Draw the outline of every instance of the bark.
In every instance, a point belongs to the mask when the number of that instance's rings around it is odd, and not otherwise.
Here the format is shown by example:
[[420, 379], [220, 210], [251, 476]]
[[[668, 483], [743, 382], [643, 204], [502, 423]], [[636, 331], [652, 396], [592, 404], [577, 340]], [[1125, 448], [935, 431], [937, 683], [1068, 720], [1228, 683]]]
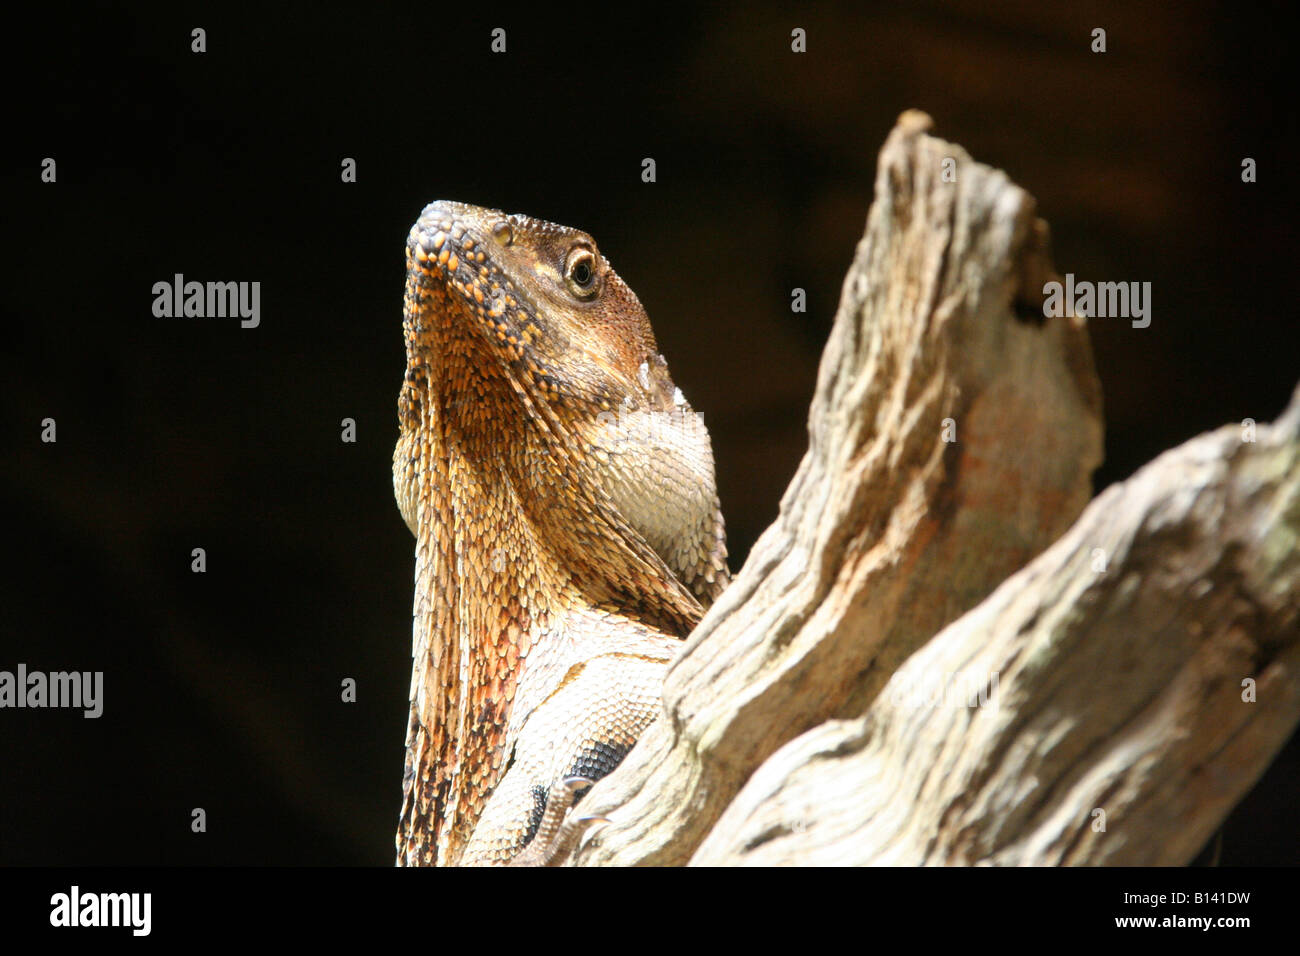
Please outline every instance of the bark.
[[692, 635], [664, 683], [664, 709], [617, 771], [582, 800], [582, 814], [604, 817], [574, 855], [578, 865], [704, 863], [1185, 863], [1262, 772], [1300, 717], [1297, 603], [1300, 573], [1300, 395], [1276, 426], [1224, 428], [1170, 452], [1090, 505], [1090, 475], [1101, 460], [1101, 401], [1083, 317], [1044, 318], [1042, 284], [1055, 276], [1033, 199], [1005, 176], [930, 135], [928, 116], [905, 113], [880, 153], [873, 206], [845, 286], [809, 415], [809, 450], [784, 497], [779, 518], [756, 545], [740, 574]]

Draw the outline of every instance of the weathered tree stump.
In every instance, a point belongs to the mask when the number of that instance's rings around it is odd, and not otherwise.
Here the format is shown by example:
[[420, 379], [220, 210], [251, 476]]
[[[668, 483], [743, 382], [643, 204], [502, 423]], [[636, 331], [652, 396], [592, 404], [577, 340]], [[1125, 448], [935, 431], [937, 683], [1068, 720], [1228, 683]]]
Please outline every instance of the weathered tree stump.
[[1187, 442], [1087, 505], [1101, 452], [1101, 399], [1083, 317], [1044, 318], [1043, 284], [1055, 276], [1033, 199], [1005, 176], [930, 135], [928, 116], [904, 113], [880, 154], [873, 203], [821, 365], [809, 421], [810, 446], [771, 526], [734, 582], [697, 628], [665, 680], [663, 712], [620, 766], [581, 802], [580, 812], [610, 819], [587, 835], [574, 857], [577, 864], [1186, 863], [1264, 770], [1300, 716], [1300, 391], [1285, 416], [1252, 437], [1235, 425]]

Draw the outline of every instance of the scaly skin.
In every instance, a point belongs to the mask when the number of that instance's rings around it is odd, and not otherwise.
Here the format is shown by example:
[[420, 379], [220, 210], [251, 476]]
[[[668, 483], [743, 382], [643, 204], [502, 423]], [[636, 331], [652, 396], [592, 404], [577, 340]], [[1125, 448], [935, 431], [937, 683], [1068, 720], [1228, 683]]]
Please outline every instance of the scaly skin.
[[545, 857], [529, 844], [545, 814], [548, 795], [572, 793], [559, 783], [570, 777], [597, 779], [614, 768], [658, 709], [663, 672], [704, 610], [728, 582], [723, 524], [715, 491], [711, 445], [702, 423], [672, 383], [641, 304], [582, 231], [447, 201], [427, 206], [408, 236], [405, 311], [407, 370], [399, 401], [400, 436], [394, 454], [394, 490], [402, 515], [416, 537], [413, 668], [403, 805], [396, 843], [400, 864], [487, 864]]

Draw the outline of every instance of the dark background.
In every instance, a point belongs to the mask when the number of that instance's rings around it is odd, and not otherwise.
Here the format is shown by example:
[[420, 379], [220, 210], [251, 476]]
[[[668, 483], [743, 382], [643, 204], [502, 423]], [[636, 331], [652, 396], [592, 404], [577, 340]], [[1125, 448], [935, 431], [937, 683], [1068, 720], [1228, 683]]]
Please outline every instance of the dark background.
[[[1003, 4], [960, 2], [814, 8], [761, 2], [683, 12], [646, 8], [624, 21], [595, 6], [541, 4], [526, 16], [473, 4], [423, 4], [388, 13], [310, 3], [268, 6], [245, 18], [187, 9], [58, 11], [10, 31], [7, 63], [3, 496], [10, 562], [0, 585], [0, 669], [105, 670], [105, 715], [91, 721], [72, 711], [0, 710], [0, 863], [391, 863], [399, 799], [408, 694], [412, 540], [392, 501], [390, 463], [404, 360], [400, 325], [405, 233], [426, 202], [443, 197], [526, 213], [588, 230], [646, 306], [677, 382], [710, 425], [735, 569], [769, 521], [805, 447], [805, 418], [819, 356], [870, 200], [876, 152], [903, 108], [928, 110], [938, 133], [1027, 187], [1052, 227], [1056, 265], [1084, 279], [1152, 282], [1153, 324], [1091, 323], [1108, 434], [1098, 490], [1195, 433], [1244, 418], [1273, 419], [1298, 379], [1294, 262], [1294, 117], [1290, 40], [1277, 6], [1244, 13], [1232, 4]], [[1295, 739], [1225, 827], [1224, 863], [1300, 863], [1300, 747]], [[262, 282], [262, 326], [244, 331], [236, 319], [155, 319], [152, 283], [186, 278]], [[508, 53], [489, 53], [489, 30], [507, 28]], [[792, 287], [808, 289], [808, 314], [790, 314]], [[57, 419], [58, 444], [39, 442], [42, 418]], [[208, 573], [190, 573], [191, 548], [207, 549]], [[57, 159], [58, 184], [39, 182], [43, 157]], [[342, 678], [358, 681], [358, 703], [339, 703]], [[190, 53], [192, 27], [207, 29], [208, 53]], [[807, 29], [808, 53], [790, 53], [792, 27]], [[191, 808], [206, 808], [208, 833], [190, 833]], [[1093, 27], [1107, 29], [1108, 53], [1088, 51]], [[1239, 181], [1245, 156], [1259, 161], [1259, 183]], [[358, 160], [358, 183], [340, 183], [342, 158]], [[639, 181], [644, 156], [658, 161], [658, 183]], [[358, 442], [340, 442], [342, 418], [358, 421]]]

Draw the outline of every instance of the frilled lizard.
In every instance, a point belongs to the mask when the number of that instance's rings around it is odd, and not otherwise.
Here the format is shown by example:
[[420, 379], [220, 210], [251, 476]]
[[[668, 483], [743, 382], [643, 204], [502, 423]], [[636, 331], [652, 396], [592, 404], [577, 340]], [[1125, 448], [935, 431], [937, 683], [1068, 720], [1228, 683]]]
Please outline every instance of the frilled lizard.
[[398, 404], [401, 432], [394, 454], [394, 490], [401, 514], [416, 538], [413, 663], [402, 812], [396, 840], [399, 864], [484, 864], [547, 860], [542, 844], [587, 783], [612, 771], [658, 710], [663, 673], [685, 637], [729, 580], [709, 435], [670, 377], [642, 306], [585, 233], [551, 223], [450, 202], [426, 206], [407, 239], [404, 325], [408, 366]]

